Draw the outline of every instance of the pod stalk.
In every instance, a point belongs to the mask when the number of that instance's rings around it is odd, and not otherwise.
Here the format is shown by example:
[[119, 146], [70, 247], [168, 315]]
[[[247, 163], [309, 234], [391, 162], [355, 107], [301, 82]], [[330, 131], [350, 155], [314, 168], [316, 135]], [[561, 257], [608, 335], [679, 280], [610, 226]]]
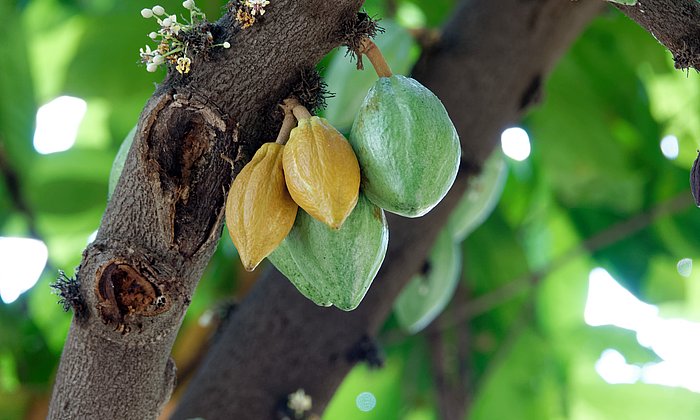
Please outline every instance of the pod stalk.
[[285, 145], [289, 139], [291, 131], [296, 127], [296, 120], [293, 114], [291, 109], [285, 105], [280, 106], [284, 111], [284, 119], [276, 140], [275, 143], [282, 145]]
[[369, 38], [363, 38], [360, 49], [357, 53], [362, 54], [367, 56], [379, 77], [391, 77], [393, 74], [391, 69], [377, 45]]

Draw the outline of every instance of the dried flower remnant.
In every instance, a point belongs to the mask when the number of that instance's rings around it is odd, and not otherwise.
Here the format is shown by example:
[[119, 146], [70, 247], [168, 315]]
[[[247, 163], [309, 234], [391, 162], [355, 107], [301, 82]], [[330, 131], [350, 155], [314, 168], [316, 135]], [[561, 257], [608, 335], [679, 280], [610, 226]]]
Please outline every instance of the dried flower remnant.
[[312, 398], [308, 395], [307, 395], [303, 389], [300, 389], [295, 392], [289, 395], [288, 400], [288, 408], [292, 410], [297, 418], [299, 418], [312, 408]]
[[256, 23], [256, 21], [266, 13], [265, 7], [269, 5], [271, 1], [265, 0], [245, 0], [233, 2], [233, 7], [236, 11], [236, 20], [240, 25], [242, 29], [246, 29], [252, 26]]
[[239, 9], [236, 15], [236, 21], [240, 24], [242, 29], [246, 29], [252, 26], [256, 21], [255, 17], [250, 14], [247, 10]]
[[49, 285], [60, 298], [58, 302], [66, 312], [71, 309], [73, 310], [75, 316], [77, 320], [86, 319], [89, 313], [87, 306], [80, 290], [80, 283], [77, 277], [72, 278], [66, 275], [63, 271], [59, 271], [57, 281]]

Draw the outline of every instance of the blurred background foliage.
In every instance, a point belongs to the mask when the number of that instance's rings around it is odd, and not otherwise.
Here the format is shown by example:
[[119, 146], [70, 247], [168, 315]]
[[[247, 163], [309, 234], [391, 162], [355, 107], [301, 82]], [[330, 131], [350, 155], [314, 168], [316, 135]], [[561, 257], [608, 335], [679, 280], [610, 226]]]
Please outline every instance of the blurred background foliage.
[[[436, 321], [418, 334], [405, 333], [395, 315], [389, 319], [379, 339], [387, 360], [380, 370], [360, 365], [351, 372], [331, 403], [324, 419], [437, 419], [440, 407], [464, 404], [469, 419], [695, 419], [700, 418], [700, 363], [687, 355], [700, 352], [700, 276], [678, 261], [700, 255], [700, 218], [689, 194], [688, 173], [698, 147], [695, 136], [700, 128], [700, 80], [695, 72], [688, 74], [674, 70], [671, 56], [652, 37], [612, 8], [595, 20], [564, 57], [545, 86], [543, 102], [519, 124], [528, 132], [533, 152], [522, 162], [507, 158], [507, 179], [501, 200], [490, 217], [458, 245], [462, 262], [454, 299]], [[40, 238], [48, 247], [48, 261], [36, 285], [11, 303], [0, 303], [0, 419], [44, 418], [52, 381], [70, 320], [48, 288], [60, 268], [71, 275], [105, 208], [109, 173], [115, 155], [163, 73], [148, 74], [138, 63], [138, 49], [146, 44], [154, 23], [138, 16], [144, 4], [132, 0], [1, 0], [0, 5], [0, 152], [0, 237]], [[219, 323], [251, 287], [258, 273], [244, 273], [226, 233], [198, 289], [173, 352], [184, 387]], [[396, 72], [407, 73], [421, 50], [411, 35], [441, 26], [454, 6], [454, 0], [366, 0], [368, 14], [385, 17], [385, 33], [378, 39]], [[88, 104], [74, 145], [66, 151], [40, 155], [32, 144], [38, 107], [64, 95], [81, 98]], [[335, 95], [324, 114], [340, 128], [347, 130], [372, 73], [357, 73], [342, 49], [331, 53], [319, 66]], [[223, 1], [201, 0], [197, 4], [213, 19], [222, 13]], [[12, 281], [9, 268], [0, 266], [0, 287]], [[162, 1], [168, 11], [180, 10], [180, 1]]]

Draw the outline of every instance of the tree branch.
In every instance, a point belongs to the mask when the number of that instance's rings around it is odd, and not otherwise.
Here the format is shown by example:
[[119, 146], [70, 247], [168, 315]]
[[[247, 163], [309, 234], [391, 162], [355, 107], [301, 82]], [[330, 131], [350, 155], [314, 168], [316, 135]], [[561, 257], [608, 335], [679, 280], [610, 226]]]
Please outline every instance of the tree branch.
[[478, 169], [490, 153], [503, 128], [516, 121], [537, 97], [536, 93], [556, 61], [603, 4], [597, 1], [563, 2], [559, 0], [519, 1], [466, 0], [457, 8], [438, 46], [425, 54], [414, 70], [415, 77], [435, 92], [448, 109], [461, 137], [466, 170], [461, 173], [451, 191], [439, 206], [421, 219], [389, 218], [391, 234], [388, 252], [384, 264], [362, 304], [353, 313], [318, 307], [304, 298], [277, 272], [270, 270], [257, 284], [235, 313], [192, 381], [173, 417], [178, 420], [197, 417], [212, 418], [270, 418], [278, 400], [301, 387], [313, 397], [315, 413], [322, 412], [340, 383], [354, 363], [346, 357], [365, 335], [375, 336], [391, 309], [394, 299], [413, 273], [418, 271], [439, 231], [466, 188], [468, 175]]
[[673, 54], [676, 68], [681, 69], [693, 68], [700, 71], [700, 4], [695, 0], [638, 0], [634, 6], [628, 6], [617, 4], [615, 6], [649, 32]]
[[[262, 142], [272, 140], [281, 120], [276, 105], [289, 95], [304, 69], [312, 68], [329, 51], [343, 42], [343, 30], [353, 23], [362, 0], [314, 1], [277, 0], [266, 8], [265, 20], [240, 31], [229, 13], [210, 28], [216, 42], [229, 41], [232, 47], [194, 56], [191, 73], [184, 75], [171, 71], [145, 107], [121, 177], [106, 210], [95, 241], [85, 251], [77, 274], [82, 298], [88, 309], [87, 316], [73, 319], [56, 378], [49, 415], [51, 419], [103, 418], [154, 419], [172, 392], [175, 365], [167, 358], [193, 292], [220, 238], [225, 193], [233, 177]], [[234, 161], [233, 169], [226, 158]]]

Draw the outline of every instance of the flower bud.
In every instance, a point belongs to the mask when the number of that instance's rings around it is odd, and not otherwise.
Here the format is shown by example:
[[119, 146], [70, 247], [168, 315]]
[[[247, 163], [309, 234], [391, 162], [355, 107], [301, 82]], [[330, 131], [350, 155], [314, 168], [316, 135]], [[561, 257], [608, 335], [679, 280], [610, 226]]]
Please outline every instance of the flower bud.
[[150, 9], [145, 8], [141, 10], [141, 13], [142, 17], [146, 18], [150, 18], [153, 17], [153, 11]]
[[152, 12], [156, 15], [160, 16], [166, 13], [163, 7], [159, 5], [157, 5], [152, 8]]

